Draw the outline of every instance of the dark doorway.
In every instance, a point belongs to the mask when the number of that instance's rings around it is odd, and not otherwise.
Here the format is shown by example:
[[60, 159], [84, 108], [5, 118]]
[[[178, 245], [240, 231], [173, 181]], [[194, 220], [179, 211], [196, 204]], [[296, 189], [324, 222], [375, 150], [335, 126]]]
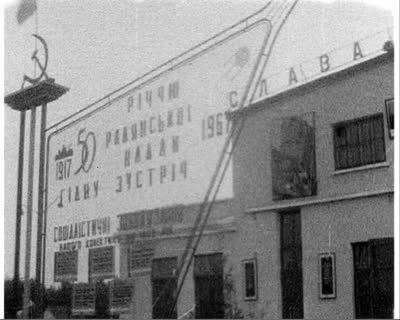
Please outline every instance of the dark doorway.
[[301, 219], [300, 210], [293, 211], [280, 213], [280, 228], [281, 258], [281, 276], [282, 298], [282, 317], [286, 319], [296, 319], [304, 317], [303, 304], [303, 289], [302, 266], [302, 250], [301, 227]]
[[219, 319], [224, 318], [224, 306], [223, 283], [223, 261], [221, 252], [216, 254], [206, 255], [200, 255], [195, 257], [194, 269], [195, 291], [195, 300], [196, 304], [195, 313], [195, 318], [210, 319]]
[[176, 306], [172, 309], [177, 288], [176, 270], [177, 266], [177, 258], [164, 258], [160, 259], [154, 259], [152, 263], [152, 302], [153, 306], [152, 311], [152, 319], [177, 319], [177, 311]]
[[354, 275], [355, 311], [356, 318], [393, 318], [394, 296], [394, 289], [393, 285], [394, 279], [394, 243], [393, 238], [384, 238], [382, 239], [376, 239], [364, 242], [353, 243]]

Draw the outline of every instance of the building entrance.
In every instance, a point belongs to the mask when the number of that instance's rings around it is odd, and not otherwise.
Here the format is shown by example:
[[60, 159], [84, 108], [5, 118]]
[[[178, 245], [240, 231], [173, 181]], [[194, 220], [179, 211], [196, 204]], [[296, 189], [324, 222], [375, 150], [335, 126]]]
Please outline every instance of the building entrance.
[[153, 306], [152, 311], [152, 319], [176, 319], [177, 317], [176, 305], [172, 311], [175, 296], [177, 289], [177, 280], [176, 278], [177, 258], [163, 258], [161, 259], [154, 259], [152, 263], [152, 302]]
[[303, 306], [303, 289], [302, 266], [302, 250], [301, 227], [301, 219], [300, 210], [285, 212], [280, 213], [281, 255], [281, 276], [282, 298], [282, 317], [286, 319], [298, 319], [304, 317]]
[[195, 300], [196, 304], [195, 313], [196, 318], [211, 319], [217, 319], [224, 318], [224, 306], [223, 283], [223, 261], [221, 252], [216, 254], [208, 255], [200, 255], [195, 257], [194, 270], [195, 292]]

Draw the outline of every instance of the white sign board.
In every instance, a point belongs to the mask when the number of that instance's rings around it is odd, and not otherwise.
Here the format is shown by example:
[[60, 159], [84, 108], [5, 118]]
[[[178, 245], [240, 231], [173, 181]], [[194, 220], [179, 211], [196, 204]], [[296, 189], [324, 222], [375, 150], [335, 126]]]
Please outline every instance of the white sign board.
[[[202, 203], [226, 138], [230, 123], [226, 117], [226, 112], [231, 109], [232, 101], [240, 101], [271, 30], [270, 24], [264, 20], [253, 24], [206, 48], [150, 80], [140, 85], [76, 121], [52, 133], [49, 139], [48, 168], [48, 203], [53, 205], [48, 207], [48, 247], [51, 247], [49, 265], [51, 265], [53, 252], [58, 249], [59, 242], [79, 238], [94, 237], [93, 230], [99, 226], [98, 235], [102, 232], [110, 235], [117, 230], [117, 215], [142, 210], [186, 204]], [[231, 167], [229, 168], [219, 192], [217, 200], [233, 198]], [[112, 217], [104, 223], [98, 219]], [[65, 227], [77, 223], [77, 228]]]
[[[113, 212], [121, 213], [167, 206], [200, 202], [203, 198], [220, 154], [228, 127], [224, 112], [230, 108], [229, 99], [238, 99], [246, 86], [268, 28], [267, 23], [261, 23], [211, 48], [198, 57], [188, 61], [175, 69], [113, 101], [103, 109], [61, 130], [50, 138], [48, 182], [49, 202], [59, 197], [58, 205], [49, 210], [52, 214], [59, 213], [64, 219], [66, 214], [79, 212], [80, 217], [95, 208], [97, 218], [99, 208], [106, 216]], [[219, 195], [219, 199], [232, 197], [231, 173], [229, 173]], [[229, 97], [232, 91], [236, 97]]]

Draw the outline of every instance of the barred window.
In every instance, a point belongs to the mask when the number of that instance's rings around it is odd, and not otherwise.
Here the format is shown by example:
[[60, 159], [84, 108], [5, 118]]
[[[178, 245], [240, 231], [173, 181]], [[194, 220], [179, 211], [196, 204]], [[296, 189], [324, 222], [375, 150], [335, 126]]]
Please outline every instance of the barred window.
[[337, 170], [357, 167], [365, 165], [377, 163], [385, 161], [385, 147], [383, 121], [383, 113], [374, 115], [336, 124], [334, 127], [334, 141], [335, 163], [335, 169]]

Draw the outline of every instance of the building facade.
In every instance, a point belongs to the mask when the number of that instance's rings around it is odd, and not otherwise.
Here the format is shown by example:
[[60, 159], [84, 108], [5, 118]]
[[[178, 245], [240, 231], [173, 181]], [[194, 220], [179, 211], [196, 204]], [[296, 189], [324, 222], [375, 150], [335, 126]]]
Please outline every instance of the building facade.
[[[77, 316], [95, 316], [95, 283], [109, 283], [109, 313], [124, 318], [312, 318], [384, 318], [393, 316], [394, 115], [394, 70], [393, 47], [385, 33], [353, 41], [328, 53], [320, 52], [316, 59], [292, 66], [277, 74], [269, 66], [259, 71], [251, 102], [243, 108], [238, 107], [253, 65], [259, 65], [256, 53], [263, 51], [271, 29], [269, 23], [257, 22], [216, 40], [214, 44], [152, 77], [142, 79], [138, 85], [51, 133], [48, 142], [47, 187], [46, 286], [57, 285], [65, 281], [75, 283], [73, 314]], [[179, 283], [177, 272], [196, 218], [230, 127], [242, 118], [246, 120], [224, 180], [176, 304], [174, 299]], [[281, 55], [290, 30], [286, 30], [276, 45], [276, 56]]]
[[241, 305], [246, 314], [269, 318], [384, 318], [393, 316], [393, 209], [393, 158], [392, 114], [390, 110], [393, 99], [393, 55], [386, 54], [281, 94], [272, 99], [262, 101], [245, 111], [246, 124], [234, 156], [235, 188], [235, 200], [241, 208], [237, 245], [241, 260], [236, 261], [236, 267], [248, 261], [256, 263], [257, 276], [255, 284], [259, 294], [246, 301], [246, 275], [243, 269], [239, 276], [242, 294]]

